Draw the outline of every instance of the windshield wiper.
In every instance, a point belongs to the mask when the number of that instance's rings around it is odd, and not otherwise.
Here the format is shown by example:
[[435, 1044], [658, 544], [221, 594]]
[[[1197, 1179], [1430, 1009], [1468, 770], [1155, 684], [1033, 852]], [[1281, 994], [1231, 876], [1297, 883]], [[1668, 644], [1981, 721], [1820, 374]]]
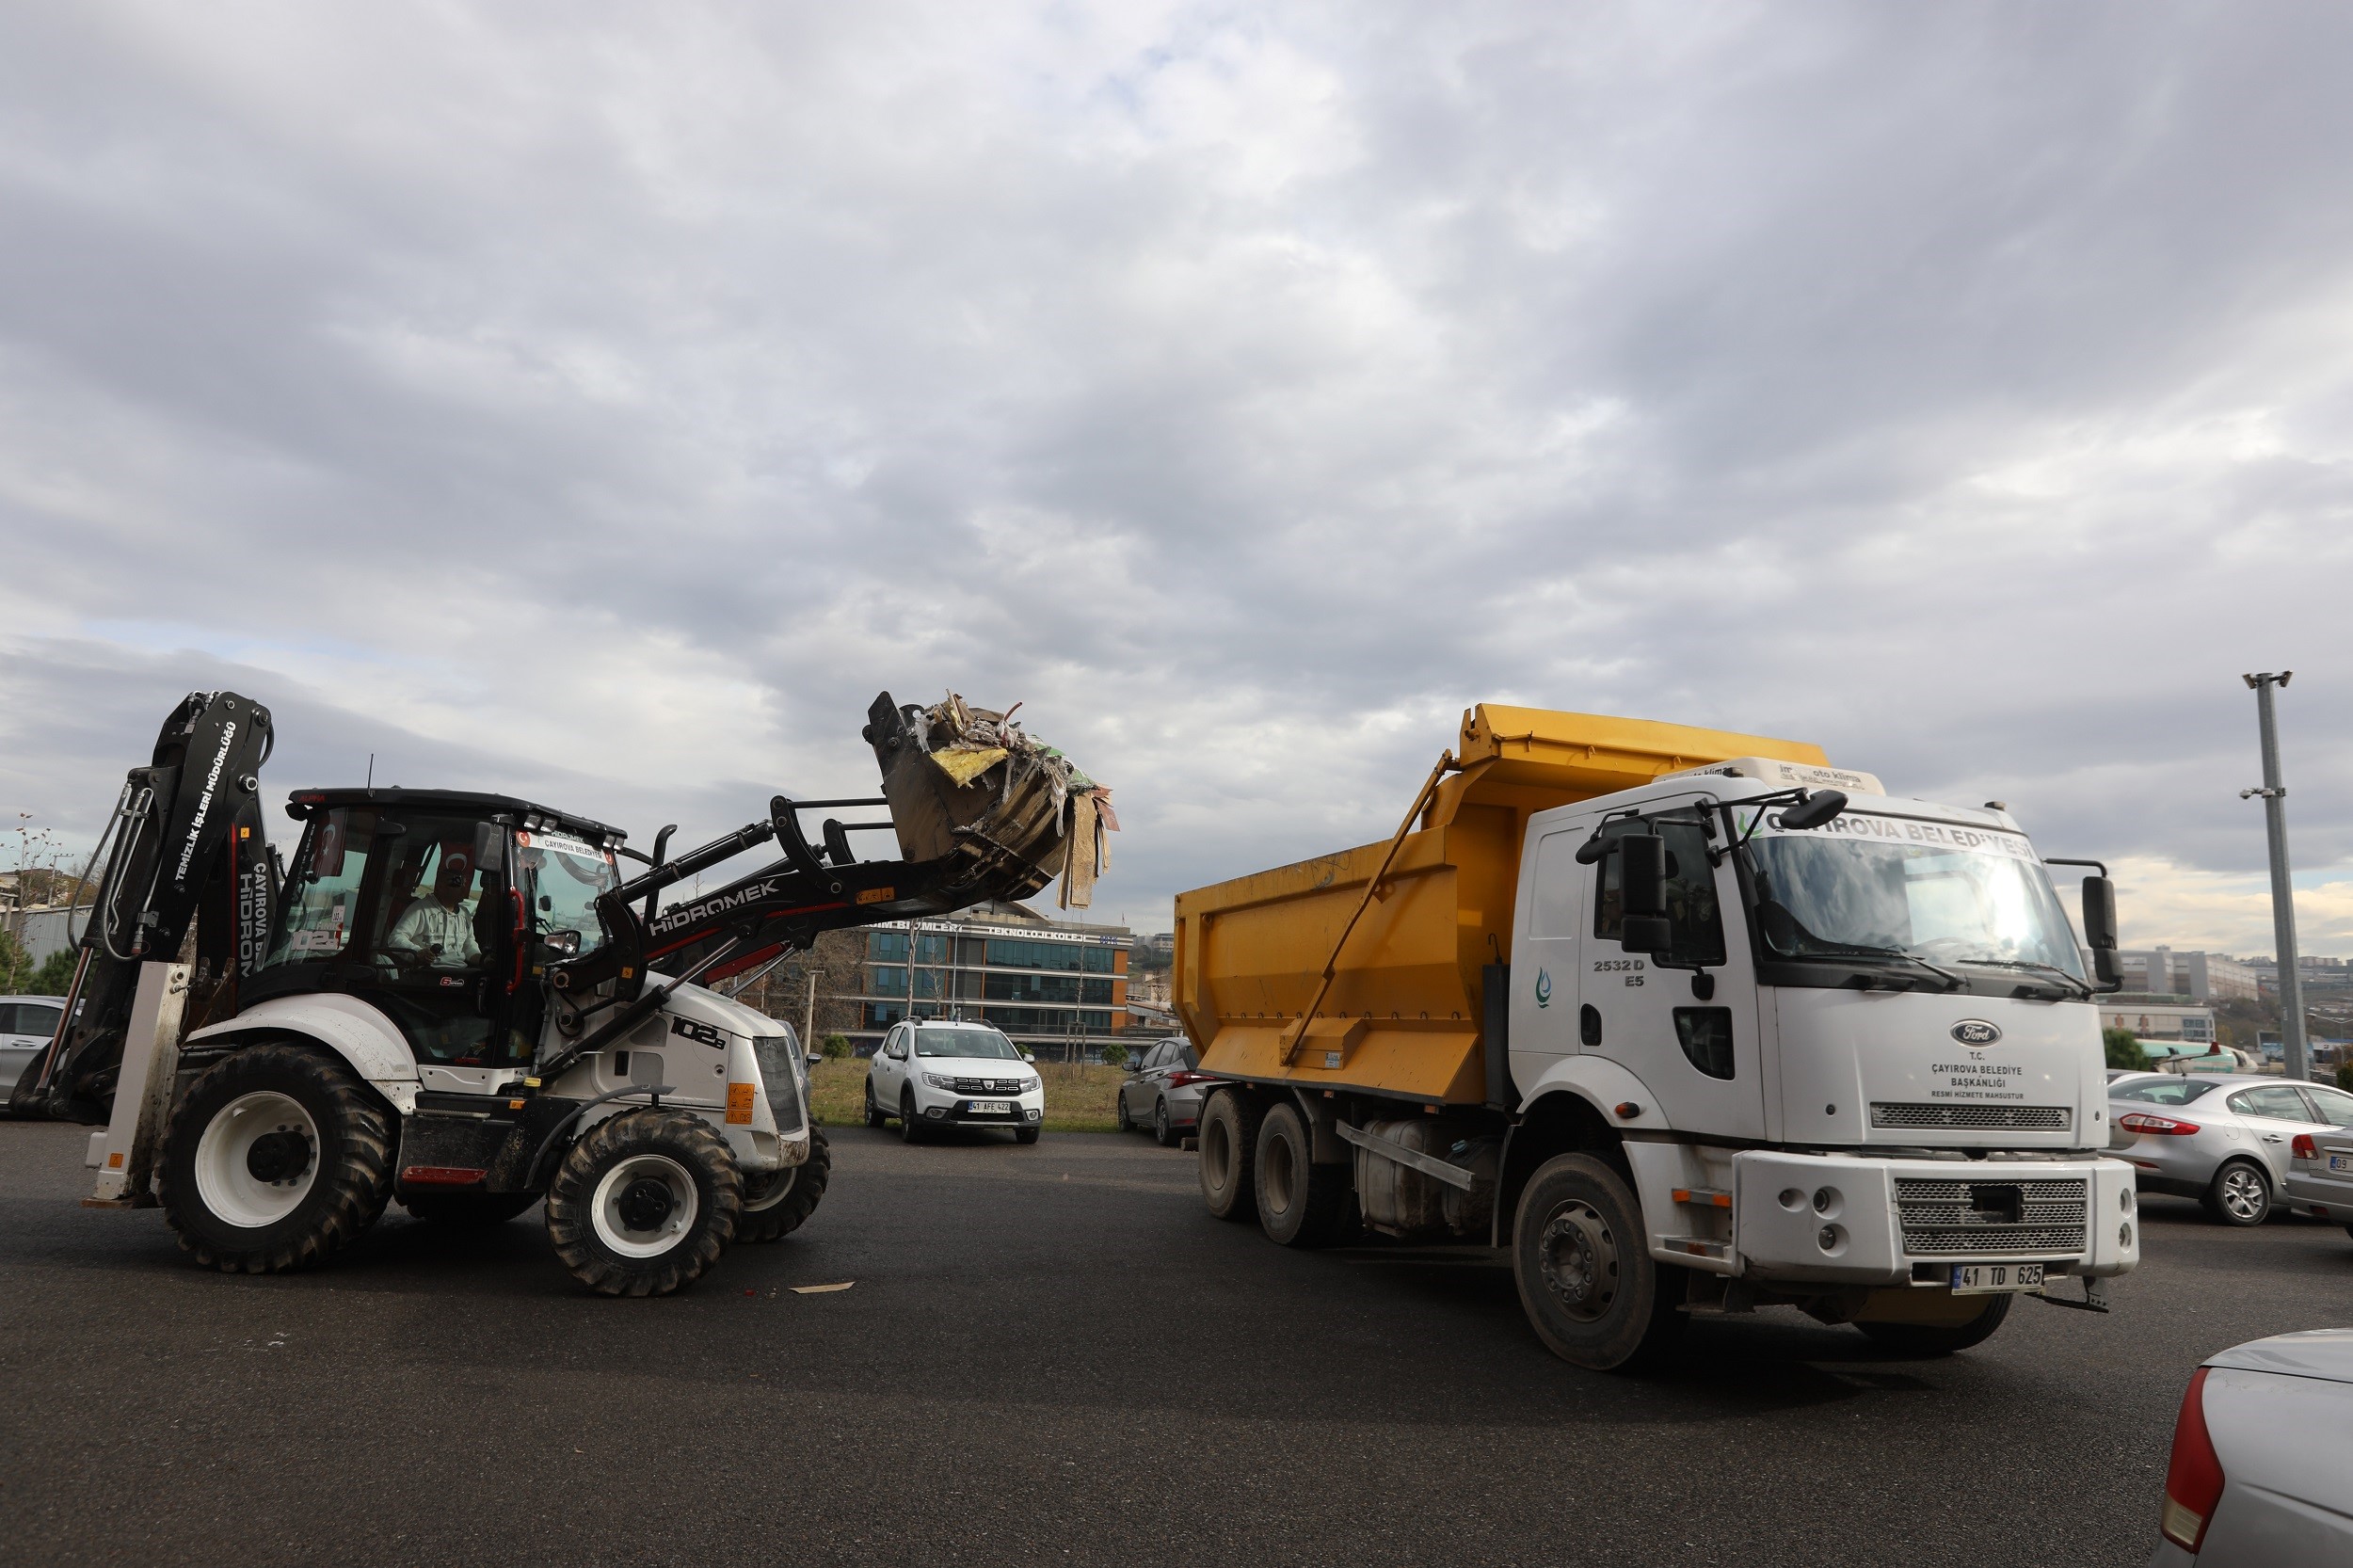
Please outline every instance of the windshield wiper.
[[1817, 952], [1788, 954], [1785, 956], [1802, 960], [1818, 957], [1871, 957], [1895, 960], [1914, 965], [1929, 971], [1945, 981], [1947, 990], [1959, 990], [1967, 984], [1962, 977], [1914, 954], [1897, 949], [1865, 945], [1824, 943]]
[[2065, 984], [2073, 987], [2078, 996], [2088, 998], [2094, 994], [2093, 988], [2082, 980], [2056, 966], [2036, 961], [1981, 958], [1956, 960], [1967, 966], [2022, 969], [2049, 974]]

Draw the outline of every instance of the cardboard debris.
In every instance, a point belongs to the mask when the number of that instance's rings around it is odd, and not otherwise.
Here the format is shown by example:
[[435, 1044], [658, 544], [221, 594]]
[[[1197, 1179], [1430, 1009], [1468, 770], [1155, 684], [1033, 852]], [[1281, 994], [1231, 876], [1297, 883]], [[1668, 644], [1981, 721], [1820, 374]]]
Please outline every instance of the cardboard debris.
[[855, 1281], [833, 1284], [805, 1286], [789, 1288], [796, 1294], [815, 1294], [840, 1292], [851, 1288]]
[[1065, 909], [1088, 907], [1096, 882], [1110, 864], [1105, 833], [1119, 830], [1107, 788], [1087, 776], [1058, 749], [1035, 740], [1012, 719], [1020, 703], [1002, 712], [975, 708], [952, 692], [932, 707], [900, 709], [889, 735], [875, 741], [903, 856], [910, 860], [936, 860], [976, 845], [1018, 857], [1033, 868], [1034, 879], [1020, 897], [1061, 876], [1060, 905]]

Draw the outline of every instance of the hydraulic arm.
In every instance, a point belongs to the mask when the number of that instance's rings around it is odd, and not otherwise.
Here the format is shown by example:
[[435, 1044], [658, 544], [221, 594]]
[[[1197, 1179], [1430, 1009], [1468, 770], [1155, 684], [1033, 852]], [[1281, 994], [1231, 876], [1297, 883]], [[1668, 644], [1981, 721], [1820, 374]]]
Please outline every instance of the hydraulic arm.
[[237, 983], [261, 965], [271, 927], [278, 884], [261, 824], [257, 776], [273, 745], [268, 710], [232, 692], [192, 693], [175, 709], [159, 732], [149, 764], [129, 770], [114, 816], [97, 846], [102, 866], [62, 1027], [45, 1052], [24, 1072], [10, 1097], [12, 1111], [87, 1122], [104, 1121], [142, 962], [188, 958], [196, 965], [188, 1013], [194, 1023], [235, 1012]]

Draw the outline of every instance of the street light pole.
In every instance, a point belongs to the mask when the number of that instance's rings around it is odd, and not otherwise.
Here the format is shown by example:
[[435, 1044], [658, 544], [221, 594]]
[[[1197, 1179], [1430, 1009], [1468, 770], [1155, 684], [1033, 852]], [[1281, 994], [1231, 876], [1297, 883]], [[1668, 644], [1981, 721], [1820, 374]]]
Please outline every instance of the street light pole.
[[2292, 1080], [2307, 1080], [2311, 1073], [2302, 1001], [2284, 811], [2285, 788], [2281, 778], [2277, 740], [2273, 691], [2289, 683], [2293, 671], [2244, 675], [2243, 680], [2257, 695], [2263, 774], [2263, 786], [2241, 792], [2241, 799], [2261, 796], [2265, 808], [2285, 1076]]

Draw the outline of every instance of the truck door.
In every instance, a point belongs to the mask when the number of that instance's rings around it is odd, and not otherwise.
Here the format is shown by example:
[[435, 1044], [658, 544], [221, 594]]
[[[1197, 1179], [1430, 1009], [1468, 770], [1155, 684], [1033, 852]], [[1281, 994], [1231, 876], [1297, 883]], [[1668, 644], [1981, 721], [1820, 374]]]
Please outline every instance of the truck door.
[[1585, 926], [1587, 867], [1577, 863], [1576, 852], [1592, 835], [1593, 821], [1590, 817], [1562, 824], [1539, 839], [1530, 856], [1526, 903], [1516, 928], [1528, 935], [1513, 968], [1509, 1034], [1513, 1054], [1541, 1058], [1514, 1073], [1515, 1082], [1533, 1083], [1553, 1058], [1578, 1052], [1579, 959]]
[[1595, 864], [1578, 998], [1585, 1048], [1625, 1064], [1659, 1097], [1659, 1109], [1678, 1129], [1725, 1136], [1761, 1138], [1765, 1135], [1756, 993], [1742, 920], [1724, 919], [1723, 908], [1739, 906], [1733, 867], [1710, 865], [1710, 840], [1696, 811], [1687, 805], [1604, 824], [1605, 839], [1636, 832], [1657, 832], [1667, 848], [1667, 900], [1673, 940], [1668, 951], [1653, 955], [1624, 950], [1618, 855], [1608, 854]]

